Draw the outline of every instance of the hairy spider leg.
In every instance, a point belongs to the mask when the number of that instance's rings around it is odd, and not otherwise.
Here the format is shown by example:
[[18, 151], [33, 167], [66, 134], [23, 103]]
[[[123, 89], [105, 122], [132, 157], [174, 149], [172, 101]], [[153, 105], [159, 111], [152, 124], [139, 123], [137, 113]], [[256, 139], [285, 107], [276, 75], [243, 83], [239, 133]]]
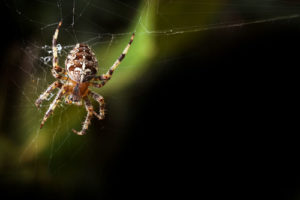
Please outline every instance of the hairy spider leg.
[[105, 111], [104, 108], [105, 110], [104, 98], [100, 95], [94, 92], [90, 91], [89, 93], [93, 99], [95, 99], [99, 104], [99, 114], [98, 114], [94, 111], [93, 110], [93, 114], [100, 120], [104, 119], [105, 115]]
[[39, 97], [35, 102], [36, 107], [39, 108], [41, 103], [42, 103], [42, 101], [46, 99], [53, 90], [57, 88], [61, 88], [62, 85], [63, 84], [58, 81], [56, 81], [52, 83]]
[[115, 70], [119, 65], [125, 57], [128, 52], [129, 49], [132, 43], [135, 36], [135, 33], [133, 33], [129, 42], [125, 49], [123, 51], [119, 58], [117, 59], [108, 71], [104, 74], [100, 76], [95, 77], [93, 80], [96, 81], [102, 81], [99, 83], [93, 83], [92, 85], [99, 88], [105, 85], [110, 79], [112, 75]]
[[53, 58], [53, 62], [52, 60], [53, 66], [53, 67], [51, 71], [53, 76], [58, 79], [61, 79], [66, 80], [67, 78], [67, 77], [60, 75], [62, 74], [67, 75], [64, 69], [59, 66], [58, 63], [57, 43], [57, 41], [59, 30], [60, 26], [61, 28], [62, 21], [60, 21], [53, 36], [52, 44]]
[[84, 97], [85, 107], [87, 111], [87, 115], [85, 120], [83, 124], [82, 130], [79, 132], [74, 129], [71, 130], [78, 135], [82, 135], [86, 134], [86, 132], [88, 129], [89, 124], [91, 123], [91, 119], [93, 115], [93, 109], [92, 105], [87, 96]]
[[61, 98], [65, 93], [65, 91], [63, 87], [62, 89], [60, 89], [55, 98], [49, 107], [49, 108], [45, 114], [40, 126], [40, 128], [42, 128], [45, 122], [53, 112], [59, 102]]

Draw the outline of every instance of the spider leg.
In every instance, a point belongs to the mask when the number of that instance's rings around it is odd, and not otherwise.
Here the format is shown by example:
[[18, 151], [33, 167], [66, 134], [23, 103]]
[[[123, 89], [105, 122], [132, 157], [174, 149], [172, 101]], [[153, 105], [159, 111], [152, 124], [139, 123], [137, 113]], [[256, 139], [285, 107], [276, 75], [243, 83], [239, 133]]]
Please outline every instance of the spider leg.
[[59, 102], [61, 98], [65, 92], [64, 88], [60, 89], [55, 98], [49, 107], [49, 108], [45, 114], [40, 126], [40, 128], [42, 128], [45, 122], [49, 117], [52, 113]]
[[100, 80], [101, 82], [95, 87], [101, 87], [105, 85], [110, 79], [112, 75], [115, 70], [119, 65], [122, 61], [128, 52], [129, 49], [133, 41], [135, 34], [136, 33], [133, 33], [129, 42], [118, 59], [117, 59], [108, 71], [104, 74], [100, 76], [95, 77], [93, 80], [96, 81]]
[[89, 93], [93, 99], [95, 99], [99, 104], [99, 114], [98, 114], [94, 111], [93, 110], [93, 114], [100, 120], [104, 119], [105, 114], [104, 107], [105, 103], [104, 105], [104, 98], [100, 95], [94, 92], [90, 91]]
[[41, 103], [42, 103], [42, 101], [46, 99], [52, 91], [56, 88], [61, 88], [62, 84], [58, 81], [56, 81], [52, 83], [39, 97], [35, 102], [36, 107], [39, 108]]
[[85, 120], [83, 124], [82, 130], [80, 131], [79, 132], [73, 129], [71, 130], [78, 135], [82, 135], [86, 134], [86, 132], [90, 123], [91, 123], [91, 119], [93, 115], [93, 109], [92, 105], [87, 96], [85, 98], [84, 96], [85, 107], [87, 111], [87, 115]]
[[65, 70], [58, 65], [58, 61], [57, 48], [57, 41], [60, 25], [61, 27], [62, 21], [60, 21], [53, 36], [52, 44], [53, 58], [53, 62], [52, 60], [53, 66], [53, 67], [51, 71], [53, 76], [58, 79], [62, 79], [65, 80], [67, 79], [67, 77], [60, 75], [62, 74], [66, 75], [66, 74]]
[[105, 82], [103, 81], [99, 82], [101, 83], [97, 83], [93, 82], [91, 83], [93, 87], [100, 88], [103, 86], [104, 86]]

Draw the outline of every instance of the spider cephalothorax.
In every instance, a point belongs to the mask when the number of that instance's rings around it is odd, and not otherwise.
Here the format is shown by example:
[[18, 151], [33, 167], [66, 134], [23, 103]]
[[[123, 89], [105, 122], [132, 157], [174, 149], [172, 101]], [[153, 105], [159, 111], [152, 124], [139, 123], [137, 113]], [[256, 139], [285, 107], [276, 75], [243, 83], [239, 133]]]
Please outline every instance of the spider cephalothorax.
[[[52, 113], [60, 100], [64, 97], [66, 102], [64, 103], [80, 105], [84, 102], [87, 113], [86, 119], [85, 119], [82, 130], [79, 132], [73, 129], [73, 131], [79, 135], [85, 134], [88, 128], [88, 126], [93, 115], [94, 115], [99, 119], [104, 119], [104, 98], [100, 95], [89, 90], [89, 86], [100, 87], [104, 86], [111, 77], [114, 71], [124, 58], [128, 51], [135, 35], [133, 34], [128, 44], [120, 56], [106, 73], [100, 76], [96, 76], [98, 68], [98, 63], [94, 53], [92, 51], [86, 44], [77, 44], [70, 52], [65, 61], [65, 70], [58, 65], [58, 60], [56, 43], [61, 22], [60, 22], [54, 34], [52, 42], [53, 56], [53, 63], [52, 74], [58, 80], [51, 84], [44, 93], [42, 93], [35, 103], [39, 109], [41, 102], [46, 99], [55, 88], [59, 88], [59, 91], [51, 104], [42, 121], [40, 127], [42, 128], [45, 122]], [[89, 100], [89, 96], [96, 100], [100, 104], [99, 115], [95, 112]], [[97, 81], [102, 81], [99, 83], [95, 82]]]

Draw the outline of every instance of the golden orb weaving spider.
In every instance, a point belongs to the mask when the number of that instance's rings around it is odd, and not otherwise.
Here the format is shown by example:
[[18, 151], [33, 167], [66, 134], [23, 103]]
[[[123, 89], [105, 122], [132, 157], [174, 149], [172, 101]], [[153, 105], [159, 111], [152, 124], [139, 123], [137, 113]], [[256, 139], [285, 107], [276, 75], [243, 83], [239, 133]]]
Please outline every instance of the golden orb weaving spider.
[[[53, 66], [51, 71], [53, 76], [58, 80], [52, 83], [39, 97], [34, 104], [39, 108], [43, 100], [45, 100], [54, 89], [59, 88], [58, 93], [45, 114], [40, 126], [41, 129], [45, 122], [53, 112], [55, 108], [64, 96], [65, 103], [69, 104], [82, 105], [82, 100], [84, 103], [87, 111], [87, 115], [81, 131], [77, 131], [73, 129], [73, 132], [79, 135], [83, 135], [86, 133], [92, 117], [94, 115], [100, 120], [104, 118], [104, 98], [100, 95], [89, 90], [88, 86], [93, 86], [99, 88], [105, 85], [110, 79], [115, 70], [124, 58], [128, 51], [133, 41], [135, 34], [133, 33], [128, 44], [120, 56], [106, 73], [100, 76], [96, 76], [98, 69], [98, 63], [94, 53], [91, 50], [86, 44], [78, 43], [70, 52], [65, 61], [65, 70], [58, 65], [57, 44], [56, 46], [60, 26], [63, 23], [60, 21], [53, 36], [52, 44], [53, 58]], [[91, 103], [88, 97], [89, 96], [96, 100], [100, 104], [99, 115], [95, 112]], [[101, 82], [94, 82], [99, 81]]]

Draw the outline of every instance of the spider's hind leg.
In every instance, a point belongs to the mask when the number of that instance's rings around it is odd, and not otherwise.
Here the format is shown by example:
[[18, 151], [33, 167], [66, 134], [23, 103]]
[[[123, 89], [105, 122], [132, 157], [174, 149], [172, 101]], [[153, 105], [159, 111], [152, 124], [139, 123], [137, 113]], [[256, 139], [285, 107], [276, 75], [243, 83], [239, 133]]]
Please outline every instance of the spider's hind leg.
[[91, 123], [91, 119], [93, 115], [93, 109], [92, 105], [87, 96], [85, 98], [84, 96], [85, 107], [87, 111], [87, 115], [85, 120], [83, 124], [82, 130], [80, 131], [79, 132], [73, 129], [72, 131], [78, 135], [82, 135], [86, 134], [86, 132], [88, 129], [89, 124]]
[[105, 115], [104, 104], [105, 106], [104, 102], [104, 98], [100, 95], [94, 92], [90, 91], [89, 93], [92, 97], [94, 99], [99, 103], [99, 114], [98, 114], [94, 111], [93, 110], [93, 114], [100, 120], [104, 119]]

